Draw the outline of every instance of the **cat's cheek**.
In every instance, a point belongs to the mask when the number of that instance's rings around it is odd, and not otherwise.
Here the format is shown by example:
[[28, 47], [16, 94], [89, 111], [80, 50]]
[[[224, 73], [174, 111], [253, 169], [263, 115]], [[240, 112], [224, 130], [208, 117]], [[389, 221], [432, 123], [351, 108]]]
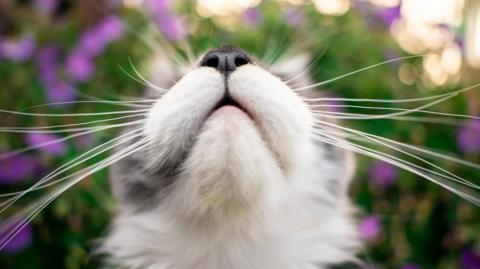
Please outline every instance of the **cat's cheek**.
[[224, 95], [225, 88], [222, 76], [217, 72], [211, 68], [199, 68], [192, 71], [186, 75], [179, 81], [165, 94], [158, 100], [148, 113], [147, 120], [144, 128], [144, 132], [150, 143], [151, 162], [147, 167], [156, 167], [156, 170], [161, 170], [165, 165], [174, 166], [179, 165], [183, 157], [189, 150], [204, 121], [215, 106]]

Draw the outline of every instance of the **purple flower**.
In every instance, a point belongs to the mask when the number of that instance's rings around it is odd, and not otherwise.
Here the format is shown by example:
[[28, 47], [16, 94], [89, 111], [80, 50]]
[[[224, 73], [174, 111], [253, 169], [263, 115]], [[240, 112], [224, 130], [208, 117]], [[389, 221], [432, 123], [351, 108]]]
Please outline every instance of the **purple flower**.
[[100, 22], [96, 29], [98, 36], [103, 39], [104, 42], [109, 43], [114, 41], [120, 38], [123, 34], [124, 26], [123, 22], [119, 17], [112, 15], [108, 17], [107, 17]]
[[55, 82], [57, 78], [56, 73], [57, 64], [60, 52], [57, 46], [53, 45], [48, 46], [43, 48], [37, 53], [36, 58], [36, 64], [41, 82], [46, 86]]
[[368, 216], [363, 219], [360, 224], [360, 230], [362, 237], [368, 240], [372, 240], [376, 238], [380, 233], [381, 225], [380, 221], [377, 217], [373, 216]]
[[76, 57], [75, 61], [80, 60], [85, 64], [85, 59], [94, 60], [92, 59], [96, 57], [103, 53], [109, 43], [110, 43], [121, 37], [123, 35], [124, 25], [121, 19], [116, 16], [112, 15], [105, 18], [93, 27], [85, 31], [81, 36], [77, 45], [71, 54]]
[[461, 268], [464, 269], [480, 269], [480, 254], [475, 249], [471, 248], [466, 248], [461, 255], [460, 260]]
[[1, 35], [0, 37], [0, 60], [4, 58], [3, 44], [5, 40]]
[[154, 20], [161, 31], [167, 39], [174, 42], [182, 40], [186, 36], [186, 32], [183, 24], [180, 18], [176, 16], [171, 7], [171, 2], [168, 0], [146, 0], [145, 3], [146, 7], [150, 10]]
[[43, 13], [49, 14], [50, 13], [54, 12], [58, 6], [59, 3], [58, 0], [34, 0], [33, 4], [36, 9]]
[[64, 141], [60, 141], [61, 137], [53, 134], [41, 133], [28, 133], [25, 138], [27, 144], [32, 147], [35, 147], [44, 152], [51, 155], [62, 155], [66, 150], [66, 145]]
[[368, 264], [363, 266], [362, 265], [362, 269], [380, 269], [381, 267], [377, 265], [373, 264]]
[[38, 159], [33, 156], [25, 154], [17, 154], [10, 156], [7, 151], [6, 153], [0, 154], [0, 184], [16, 184], [33, 176], [39, 173], [39, 171], [42, 167]]
[[421, 269], [421, 267], [415, 264], [411, 263], [405, 263], [407, 264], [403, 264], [400, 269]]
[[259, 9], [257, 8], [251, 8], [249, 9], [248, 9], [244, 12], [243, 17], [247, 24], [253, 27], [254, 26], [256, 26], [260, 24], [262, 19], [262, 15]]
[[66, 60], [66, 71], [70, 78], [77, 81], [87, 81], [92, 77], [95, 67], [91, 58], [87, 55], [81, 53], [77, 53], [73, 52], [75, 53], [69, 55]]
[[95, 141], [94, 136], [93, 138], [92, 134], [86, 134], [76, 137], [75, 138], [75, 143], [79, 148], [86, 149], [90, 148], [94, 143]]
[[[18, 232], [4, 247], [1, 251], [7, 254], [8, 254], [12, 255], [17, 254], [24, 250], [24, 249], [30, 245], [33, 239], [33, 230], [31, 226], [27, 224], [26, 226], [25, 226], [20, 230]], [[17, 226], [11, 226], [13, 227], [11, 228], [15, 227]]]
[[378, 23], [378, 21], [377, 16], [373, 16], [374, 11], [371, 4], [367, 1], [355, 1], [355, 7], [358, 12], [363, 18], [367, 27], [371, 28], [375, 27]]
[[462, 36], [461, 36], [457, 34], [454, 39], [455, 44], [459, 46], [459, 48], [463, 51], [465, 48], [465, 42]]
[[[47, 99], [52, 103], [65, 102], [75, 101], [76, 95], [74, 88], [66, 82], [57, 77], [57, 68], [60, 52], [57, 46], [53, 45], [50, 45], [40, 50], [36, 57], [36, 63], [40, 80], [46, 92]], [[77, 79], [86, 79], [89, 74], [87, 68], [80, 63], [73, 61], [76, 59], [72, 59], [67, 66], [67, 73]]]
[[94, 62], [94, 58], [104, 52], [108, 44], [121, 37], [123, 33], [123, 23], [119, 17], [113, 15], [103, 19], [102, 21], [82, 34], [78, 43], [72, 52], [67, 58], [65, 64], [67, 73], [72, 80], [79, 81], [88, 81], [92, 76], [95, 69]]
[[284, 13], [284, 17], [288, 25], [295, 27], [303, 23], [304, 19], [304, 16], [300, 9], [294, 8], [288, 8]]
[[398, 173], [397, 168], [393, 165], [389, 163], [381, 161], [376, 161], [370, 168], [369, 175], [370, 181], [381, 187], [388, 187], [392, 185], [397, 179]]
[[73, 53], [84, 54], [82, 55], [87, 55], [93, 58], [101, 54], [105, 49], [107, 45], [103, 38], [99, 37], [95, 27], [84, 32], [81, 36], [76, 48], [75, 48]]
[[122, 5], [123, 1], [124, 0], [108, 0], [107, 3], [109, 7], [117, 7], [121, 5]]
[[183, 39], [185, 35], [185, 31], [182, 23], [180, 19], [170, 14], [167, 14], [163, 15], [157, 15], [155, 16], [155, 20], [157, 23], [161, 31], [165, 36], [167, 39], [174, 42], [179, 41]]
[[73, 102], [76, 98], [76, 93], [74, 88], [68, 83], [64, 81], [56, 81], [52, 84], [47, 85], [47, 99], [52, 103]]
[[399, 6], [388, 8], [381, 8], [377, 11], [376, 15], [379, 20], [383, 22], [386, 26], [390, 27], [393, 23], [393, 22], [401, 17], [400, 9], [401, 5], [397, 5]]
[[[384, 51], [384, 56], [387, 61], [391, 61], [388, 63], [392, 68], [397, 69], [400, 67], [401, 61], [396, 60], [394, 59], [397, 59], [401, 57], [401, 56], [398, 52], [398, 51], [390, 49], [385, 52]], [[395, 60], [396, 61], [392, 61], [393, 60]]]
[[480, 153], [480, 120], [470, 120], [465, 123], [457, 132], [457, 143], [461, 151], [465, 153]]
[[30, 36], [26, 36], [18, 40], [3, 41], [0, 45], [0, 48], [2, 56], [3, 57], [18, 63], [27, 61], [32, 55], [35, 49], [35, 43], [34, 39]]
[[168, 11], [171, 7], [171, 0], [145, 0], [144, 2], [146, 7], [150, 10], [151, 10], [155, 13]]
[[39, 50], [39, 51], [36, 56], [36, 58], [37, 64], [42, 65], [49, 65], [54, 64], [57, 62], [60, 52], [58, 46], [54, 44], [49, 44], [51, 45], [46, 46]]

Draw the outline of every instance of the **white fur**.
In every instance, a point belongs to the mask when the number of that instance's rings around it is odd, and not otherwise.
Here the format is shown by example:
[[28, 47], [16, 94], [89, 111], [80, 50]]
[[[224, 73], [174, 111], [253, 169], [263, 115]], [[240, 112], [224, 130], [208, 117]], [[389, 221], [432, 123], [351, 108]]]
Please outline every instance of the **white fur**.
[[[159, 100], [150, 112], [144, 133], [153, 144], [151, 165], [173, 157], [186, 149], [187, 157], [169, 195], [155, 209], [138, 212], [125, 207], [115, 221], [113, 229], [102, 248], [111, 255], [111, 262], [128, 268], [173, 269], [205, 268], [212, 269], [238, 268], [319, 269], [331, 264], [353, 260], [359, 241], [345, 189], [339, 190], [340, 195], [331, 193], [326, 180], [333, 178], [339, 180], [339, 186], [348, 185], [349, 170], [321, 157], [311, 138], [312, 113], [297, 95], [279, 79], [259, 67], [250, 64], [241, 67], [232, 73], [225, 85], [223, 77], [213, 68], [203, 67], [189, 72]], [[232, 98], [245, 108], [246, 113], [232, 107], [224, 107], [209, 115], [224, 94], [226, 85]]]

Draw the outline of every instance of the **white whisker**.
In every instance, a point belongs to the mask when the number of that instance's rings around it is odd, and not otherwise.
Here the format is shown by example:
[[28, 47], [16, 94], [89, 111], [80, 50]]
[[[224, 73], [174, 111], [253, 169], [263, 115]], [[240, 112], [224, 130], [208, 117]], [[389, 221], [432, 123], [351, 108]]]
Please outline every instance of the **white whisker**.
[[[78, 123], [61, 125], [42, 126], [36, 127], [0, 127], [0, 132], [21, 133], [52, 133], [71, 132], [87, 130], [102, 127], [107, 127], [104, 125], [98, 126], [98, 125], [82, 128], [74, 128], [55, 130], [49, 130], [51, 129], [80, 126], [88, 125], [92, 125], [97, 123], [108, 122], [118, 120], [131, 118], [140, 117], [144, 116], [144, 113], [136, 115], [130, 115], [113, 118], [107, 119], [103, 119], [94, 121]], [[112, 125], [107, 125], [110, 126]]]
[[136, 68], [130, 58], [128, 58], [129, 62], [129, 63], [131, 67], [139, 78], [145, 83], [143, 84], [154, 89], [162, 93], [165, 93], [169, 91], [154, 84], [145, 78]]
[[297, 75], [290, 79], [284, 82], [287, 84], [289, 84], [294, 81], [310, 74], [311, 70], [318, 64], [325, 53], [326, 52], [326, 48], [320, 55], [316, 57], [308, 67]]
[[89, 129], [89, 130], [74, 134], [58, 139], [53, 140], [42, 143], [22, 149], [16, 150], [3, 154], [0, 155], [0, 160], [2, 160], [21, 153], [29, 151], [35, 149], [47, 146], [53, 144], [57, 143], [80, 136], [109, 129], [113, 128], [124, 127], [139, 124], [144, 122], [144, 120], [137, 120], [139, 121], [135, 121], [126, 123], [118, 124], [114, 124], [109, 126], [101, 127], [97, 127], [94, 129]]
[[[376, 107], [368, 106], [346, 105], [337, 105], [321, 104], [316, 105], [307, 105], [312, 108], [323, 107], [330, 107], [353, 108], [366, 109], [377, 110], [381, 110], [402, 111], [412, 111], [412, 109], [395, 108], [387, 107]], [[480, 117], [468, 115], [460, 114], [446, 113], [426, 110], [418, 109], [413, 112], [417, 113], [421, 113], [437, 115], [455, 117], [465, 118], [472, 119], [480, 119]], [[360, 116], [359, 119], [364, 119], [362, 118], [368, 119], [372, 116], [383, 116], [385, 115], [365, 114], [358, 114]], [[322, 111], [318, 113], [326, 113], [337, 114], [342, 115], [343, 112]], [[354, 117], [357, 113], [344, 113], [344, 115], [349, 115], [353, 117], [351, 119], [358, 119]]]
[[[446, 170], [414, 154], [405, 151], [378, 140], [369, 136], [369, 134], [364, 133], [360, 132], [361, 134], [354, 133], [359, 136], [367, 139], [367, 141], [363, 140], [358, 137], [350, 135], [347, 135], [348, 138], [355, 140], [359, 140], [363, 142], [367, 142], [382, 146], [385, 146], [396, 151], [418, 160], [437, 169], [441, 171], [446, 174], [435, 171], [426, 168], [421, 166], [410, 163], [405, 160], [404, 161], [410, 165], [418, 169], [427, 171], [432, 174], [451, 180], [463, 185], [477, 189], [480, 189], [480, 186], [477, 185]], [[325, 133], [323, 132], [317, 133], [315, 134]]]
[[156, 100], [151, 99], [153, 100], [146, 100], [130, 101], [108, 100], [81, 100], [77, 101], [61, 102], [55, 102], [36, 105], [32, 106], [20, 110], [18, 111], [23, 111], [35, 108], [49, 106], [63, 105], [76, 104], [92, 103], [95, 104], [110, 104], [119, 106], [136, 107], [148, 107], [148, 105], [140, 105], [137, 103], [152, 103], [156, 101]]
[[59, 187], [50, 195], [46, 196], [31, 206], [14, 215], [14, 216], [10, 218], [11, 222], [16, 223], [16, 220], [22, 219], [22, 215], [27, 214], [29, 210], [33, 210], [33, 212], [29, 213], [21, 222], [11, 229], [6, 228], [10, 231], [0, 239], [0, 249], [3, 249], [23, 228], [49, 204], [56, 198], [71, 187], [86, 177], [99, 171], [135, 152], [143, 149], [147, 145], [145, 139], [138, 142], [111, 156], [97, 164], [93, 165], [91, 169], [83, 175], [79, 176]]
[[310, 99], [304, 98], [302, 99], [306, 102], [331, 101], [355, 102], [365, 102], [388, 103], [400, 103], [419, 102], [437, 99], [442, 98], [448, 96], [452, 94], [459, 94], [473, 89], [480, 86], [480, 83], [468, 87], [460, 89], [455, 91], [442, 94], [425, 97], [416, 98], [402, 99], [380, 99], [358, 98], [324, 98], [326, 97], [318, 98], [314, 98]]
[[[405, 151], [387, 143], [390, 143], [405, 147], [426, 154], [464, 164], [468, 163], [468, 167], [469, 166], [473, 168], [480, 169], [480, 165], [475, 164], [466, 162], [453, 157], [448, 156], [444, 157], [443, 155], [438, 153], [432, 154], [434, 152], [427, 150], [423, 149], [410, 145], [396, 141], [367, 133], [349, 128], [343, 127], [336, 124], [320, 121], [316, 122], [322, 126], [327, 126], [335, 128], [364, 138], [373, 143], [381, 146], [385, 146], [396, 151], [416, 159], [433, 167], [451, 176], [447, 176], [442, 174], [437, 174], [433, 170], [428, 172], [434, 173], [439, 176], [444, 176], [459, 183], [475, 188], [480, 189], [480, 186], [472, 183], [467, 180], [456, 175], [414, 154]], [[317, 134], [322, 133], [322, 129], [314, 132]], [[423, 169], [417, 166], [416, 166], [416, 168]]]
[[188, 61], [191, 66], [195, 65], [195, 62], [198, 57], [194, 54], [192, 46], [190, 45], [186, 39], [180, 41], [180, 45], [184, 50], [186, 52], [187, 58]]
[[[142, 134], [133, 135], [142, 129], [138, 129], [126, 133], [111, 140], [95, 147], [85, 152], [66, 163], [62, 165], [54, 170], [30, 187], [25, 190], [16, 192], [0, 194], [0, 197], [7, 197], [20, 194], [24, 195], [28, 192], [44, 188], [62, 181], [84, 170], [85, 168], [81, 170], [53, 182], [47, 182], [55, 177], [61, 174], [98, 155], [114, 148], [122, 144], [142, 135]], [[7, 202], [3, 202], [0, 204], [0, 208], [4, 206]]]
[[330, 135], [323, 133], [320, 135], [328, 137], [326, 139], [320, 136], [314, 137], [318, 140], [348, 150], [389, 163], [417, 175], [443, 187], [466, 200], [480, 207], [480, 198], [478, 193], [465, 192], [469, 190], [462, 191], [460, 186], [454, 182], [446, 181], [440, 177], [437, 177], [428, 173], [420, 171], [426, 168], [417, 169], [404, 160], [395, 157], [388, 154], [365, 147], [357, 145]]
[[121, 111], [104, 112], [88, 113], [60, 113], [56, 114], [40, 113], [34, 113], [15, 111], [0, 109], [0, 113], [5, 113], [19, 115], [30, 116], [34, 116], [55, 117], [65, 117], [86, 116], [97, 116], [108, 115], [123, 114], [127, 114], [143, 112], [147, 112], [150, 110], [148, 109], [141, 109], [137, 110]]
[[[409, 116], [393, 116], [391, 117], [377, 119], [380, 120], [387, 120], [406, 121], [419, 123], [420, 122], [424, 123], [441, 124], [449, 125], [460, 126], [464, 124], [464, 122], [449, 118], [439, 117], [431, 117]], [[355, 116], [363, 116], [367, 117], [372, 116], [372, 114], [352, 113], [341, 112], [327, 111], [320, 112], [314, 112], [313, 115], [328, 119], [337, 119], [335, 120], [342, 119], [337, 115], [352, 117], [351, 120], [356, 120]], [[374, 118], [369, 120], [375, 120]]]
[[346, 74], [338, 76], [328, 80], [310, 85], [294, 89], [294, 91], [300, 91], [317, 87], [325, 85], [340, 79], [359, 73], [376, 67], [390, 63], [397, 61], [410, 59], [415, 58], [422, 58], [428, 55], [415, 55], [413, 56], [409, 56], [401, 57], [389, 60], [379, 63], [365, 67], [355, 71], [350, 72]]
[[398, 112], [391, 113], [380, 115], [373, 115], [362, 117], [357, 117], [339, 116], [336, 118], [341, 119], [353, 119], [362, 120], [391, 118], [391, 117], [400, 116], [416, 112], [421, 112], [425, 108], [431, 107], [454, 97], [458, 95], [459, 93], [454, 92], [436, 100], [424, 105]]

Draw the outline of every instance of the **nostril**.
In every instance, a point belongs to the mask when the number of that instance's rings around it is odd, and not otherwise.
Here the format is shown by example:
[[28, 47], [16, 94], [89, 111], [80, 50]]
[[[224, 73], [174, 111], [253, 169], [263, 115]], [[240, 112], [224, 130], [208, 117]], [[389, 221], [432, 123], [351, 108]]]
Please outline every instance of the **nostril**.
[[199, 66], [215, 68], [218, 71], [226, 75], [234, 71], [239, 67], [253, 62], [246, 53], [237, 48], [226, 47], [224, 48], [215, 49], [210, 51], [204, 56], [200, 62]]
[[210, 57], [206, 58], [201, 64], [201, 66], [206, 66], [214, 68], [217, 68], [219, 65], [219, 60], [218, 56], [214, 55], [210, 55]]
[[234, 65], [237, 67], [239, 67], [247, 64], [251, 62], [249, 58], [248, 57], [243, 55], [238, 55], [240, 56], [236, 56], [234, 60]]

